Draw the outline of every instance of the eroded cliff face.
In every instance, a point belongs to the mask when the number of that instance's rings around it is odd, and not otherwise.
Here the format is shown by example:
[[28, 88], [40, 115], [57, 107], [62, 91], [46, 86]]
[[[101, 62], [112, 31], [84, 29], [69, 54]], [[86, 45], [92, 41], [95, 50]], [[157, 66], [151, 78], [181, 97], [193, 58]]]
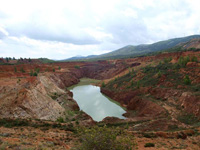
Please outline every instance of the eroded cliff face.
[[[124, 115], [127, 117], [148, 117], [153, 118], [158, 117], [162, 117], [166, 116], [166, 111], [164, 108], [157, 104], [153, 102], [146, 99], [142, 98], [138, 96], [138, 95], [142, 92], [138, 90], [134, 91], [118, 92], [111, 91], [103, 88], [102, 87], [101, 92], [104, 94], [108, 96], [117, 101], [128, 110], [126, 114]], [[132, 111], [132, 110], [136, 112], [138, 113], [134, 116], [131, 116], [129, 112], [129, 110]]]
[[58, 95], [66, 95], [66, 92], [62, 89], [61, 89], [53, 82], [46, 76], [42, 75], [37, 77], [33, 83], [28, 82], [23, 79], [17, 80], [18, 83], [12, 83], [11, 82], [9, 86], [1, 86], [0, 110], [0, 114], [2, 118], [8, 118], [6, 117], [15, 118], [32, 118], [50, 120], [55, 120], [59, 117], [62, 116], [65, 110], [59, 103], [51, 98], [51, 96], [55, 93]]

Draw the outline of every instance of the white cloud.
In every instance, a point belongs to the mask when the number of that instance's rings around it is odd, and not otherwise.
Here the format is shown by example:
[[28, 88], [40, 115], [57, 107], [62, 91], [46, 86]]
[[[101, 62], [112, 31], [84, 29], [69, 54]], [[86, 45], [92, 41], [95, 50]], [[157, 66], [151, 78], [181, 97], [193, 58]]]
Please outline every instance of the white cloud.
[[132, 9], [129, 8], [125, 9], [123, 12], [122, 10], [122, 14], [128, 17], [130, 17], [137, 18], [138, 16], [137, 11], [136, 11]]
[[0, 0], [0, 52], [0, 56], [31, 57], [47, 57], [57, 59], [70, 57], [76, 55], [88, 55], [99, 54], [120, 48], [129, 44], [135, 44], [133, 45], [155, 42], [159, 40], [164, 40], [169, 38], [185, 36], [187, 35], [200, 33], [200, 11], [199, 6], [200, 2], [197, 0], [141, 0], [103, 0], [99, 1], [95, 0], [22, 0], [15, 1], [11, 0]]

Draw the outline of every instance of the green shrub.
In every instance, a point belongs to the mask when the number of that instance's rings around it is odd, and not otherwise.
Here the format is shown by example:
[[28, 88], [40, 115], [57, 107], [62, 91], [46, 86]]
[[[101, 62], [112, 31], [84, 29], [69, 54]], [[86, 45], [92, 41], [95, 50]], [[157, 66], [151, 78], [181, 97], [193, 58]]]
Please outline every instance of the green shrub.
[[158, 74], [158, 78], [162, 77], [161, 76], [161, 72], [159, 70]]
[[61, 67], [59, 65], [58, 69], [61, 70]]
[[168, 63], [173, 59], [170, 57], [168, 58], [164, 58], [164, 63]]
[[55, 68], [53, 68], [53, 72], [55, 72]]
[[139, 90], [140, 86], [140, 81], [137, 81], [137, 87]]
[[15, 67], [14, 66], [14, 71], [17, 72], [17, 68]]
[[33, 76], [33, 71], [31, 69], [30, 76]]
[[103, 81], [101, 85], [102, 88], [105, 87], [105, 83]]
[[178, 61], [178, 63], [181, 67], [185, 67], [186, 65], [190, 60], [189, 56], [185, 57], [183, 57], [181, 56]]
[[35, 68], [35, 72], [38, 73], [40, 72], [40, 69], [39, 68]]
[[80, 69], [80, 66], [76, 65], [77, 66], [73, 66], [75, 67], [73, 68]]
[[34, 71], [33, 76], [37, 76], [38, 75], [36, 71], [35, 73]]
[[147, 138], [153, 138], [158, 137], [153, 133], [144, 133], [143, 136]]
[[192, 62], [198, 62], [197, 56], [196, 58], [194, 55], [191, 59]]
[[182, 113], [178, 115], [177, 119], [181, 122], [185, 124], [191, 125], [195, 124], [199, 122], [198, 118], [192, 114]]
[[131, 82], [131, 86], [134, 86], [134, 83], [132, 79]]
[[94, 127], [90, 129], [86, 129], [82, 131], [80, 137], [81, 143], [82, 144], [77, 147], [78, 150], [131, 150], [133, 149], [135, 144], [133, 139], [131, 139], [131, 136], [125, 136], [125, 133], [122, 131], [112, 128], [108, 128], [104, 126], [105, 127]]
[[143, 146], [146, 147], [155, 147], [155, 144], [153, 143], [147, 143]]
[[191, 84], [191, 81], [188, 75], [186, 75], [184, 79], [184, 84], [189, 85]]
[[20, 70], [22, 73], [25, 73], [25, 71], [22, 66]]
[[65, 120], [61, 117], [59, 117], [58, 119], [57, 117], [57, 122], [63, 123], [64, 121]]

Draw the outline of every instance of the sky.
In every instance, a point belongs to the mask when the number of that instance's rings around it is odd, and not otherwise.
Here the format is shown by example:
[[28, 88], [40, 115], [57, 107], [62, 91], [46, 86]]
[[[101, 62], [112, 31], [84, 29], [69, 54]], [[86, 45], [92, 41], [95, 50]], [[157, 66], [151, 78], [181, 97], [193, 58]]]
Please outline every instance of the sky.
[[0, 0], [0, 57], [13, 57], [17, 58], [21, 57], [26, 58], [38, 58], [43, 57], [53, 59], [63, 59], [79, 55], [85, 56], [90, 55], [96, 55], [109, 52], [120, 48], [127, 45], [131, 45], [148, 44], [167, 39], [186, 36], [196, 34], [200, 34], [200, 0]]

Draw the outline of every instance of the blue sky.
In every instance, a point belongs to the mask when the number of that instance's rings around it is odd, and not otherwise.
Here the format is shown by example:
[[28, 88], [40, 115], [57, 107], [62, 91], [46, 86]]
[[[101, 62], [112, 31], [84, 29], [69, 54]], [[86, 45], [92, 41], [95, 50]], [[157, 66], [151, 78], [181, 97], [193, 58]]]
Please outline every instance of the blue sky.
[[0, 0], [0, 57], [30, 57], [32, 58], [45, 57], [53, 59], [62, 59], [78, 55], [93, 55], [100, 54], [112, 51], [127, 45], [147, 44], [166, 39], [186, 36], [194, 34], [200, 34], [200, 1], [198, 0], [97, 0], [24, 0], [19, 0], [15, 1], [11, 0]]

